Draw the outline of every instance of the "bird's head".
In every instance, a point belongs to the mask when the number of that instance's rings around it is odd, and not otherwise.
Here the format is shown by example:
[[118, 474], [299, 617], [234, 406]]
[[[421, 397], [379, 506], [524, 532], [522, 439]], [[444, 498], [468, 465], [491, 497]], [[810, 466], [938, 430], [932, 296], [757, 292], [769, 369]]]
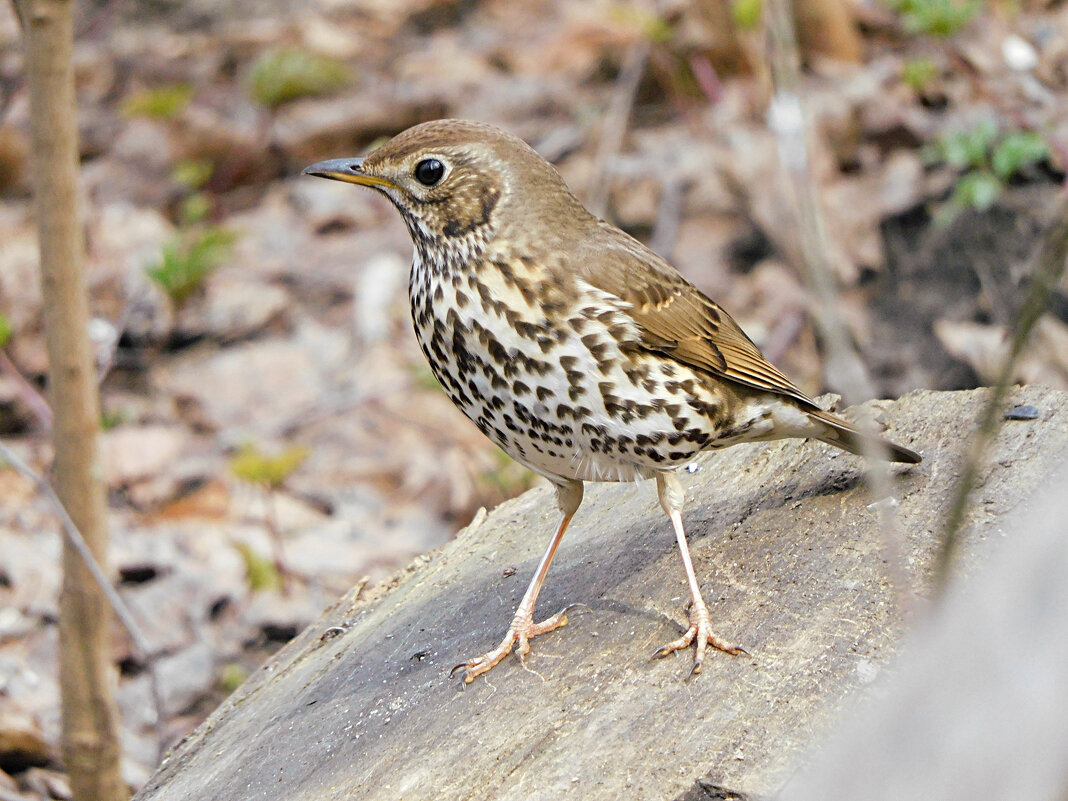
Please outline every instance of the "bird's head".
[[400, 211], [419, 249], [449, 248], [462, 242], [486, 244], [512, 216], [506, 208], [518, 206], [528, 219], [546, 204], [577, 204], [555, 169], [522, 140], [496, 127], [482, 123], [454, 120], [440, 120], [409, 127], [364, 158], [333, 159], [308, 166], [303, 173], [366, 186], [385, 194]]

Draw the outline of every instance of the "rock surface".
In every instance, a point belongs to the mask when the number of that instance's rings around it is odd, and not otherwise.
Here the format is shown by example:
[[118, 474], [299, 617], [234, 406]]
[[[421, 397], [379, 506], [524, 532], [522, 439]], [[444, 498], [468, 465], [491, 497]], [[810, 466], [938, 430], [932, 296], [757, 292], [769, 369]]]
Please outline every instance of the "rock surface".
[[[696, 799], [700, 781], [759, 796], [777, 791], [841, 711], [845, 697], [875, 681], [891, 661], [907, 624], [887, 567], [887, 545], [863, 487], [861, 460], [818, 444], [792, 441], [736, 447], [704, 458], [688, 480], [686, 519], [697, 573], [721, 635], [745, 646], [751, 656], [712, 654], [701, 676], [686, 680], [690, 657], [652, 661], [649, 654], [681, 630], [687, 590], [669, 526], [650, 486], [593, 485], [558, 555], [539, 603], [539, 618], [571, 602], [589, 605], [572, 611], [570, 626], [535, 640], [525, 666], [511, 658], [461, 693], [447, 669], [496, 645], [550, 534], [556, 515], [550, 491], [538, 488], [476, 520], [456, 541], [421, 559], [373, 593], [347, 595], [259, 671], [174, 751], [137, 797], [143, 801], [179, 799], [544, 799]], [[929, 590], [934, 550], [961, 456], [988, 393], [979, 390], [955, 393], [918, 392], [877, 406], [892, 438], [924, 453], [923, 465], [893, 469], [907, 593]], [[1030, 404], [1040, 411], [1033, 420], [1004, 422], [981, 478], [964, 534], [966, 565], [974, 564], [1068, 449], [1068, 394], [1030, 386], [1013, 391], [1008, 405]]]
[[937, 608], [910, 635], [892, 672], [869, 703], [859, 705], [780, 794], [777, 801], [895, 801], [912, 798], [969, 801], [980, 798], [1068, 799], [1068, 716], [1068, 617], [1062, 613], [1068, 606], [1068, 520], [1064, 515], [1064, 489], [1068, 484], [1068, 455], [1061, 445], [1061, 467], [1028, 500], [1027, 507], [1007, 520], [1002, 542], [990, 542], [990, 555], [979, 569], [952, 582]]

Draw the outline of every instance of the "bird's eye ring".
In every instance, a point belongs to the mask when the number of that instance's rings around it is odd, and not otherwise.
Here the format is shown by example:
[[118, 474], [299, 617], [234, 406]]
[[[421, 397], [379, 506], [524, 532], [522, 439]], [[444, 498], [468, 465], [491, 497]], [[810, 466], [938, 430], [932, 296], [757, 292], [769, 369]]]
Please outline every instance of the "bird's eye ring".
[[433, 158], [428, 158], [417, 163], [414, 170], [414, 175], [419, 182], [426, 186], [432, 186], [438, 183], [442, 178], [445, 172], [445, 166], [440, 160]]

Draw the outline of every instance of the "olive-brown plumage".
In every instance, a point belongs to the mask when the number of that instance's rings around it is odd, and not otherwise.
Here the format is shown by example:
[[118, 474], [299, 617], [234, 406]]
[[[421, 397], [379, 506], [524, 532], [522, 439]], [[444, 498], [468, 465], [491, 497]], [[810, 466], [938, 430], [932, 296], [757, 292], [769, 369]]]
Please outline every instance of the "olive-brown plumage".
[[451, 399], [481, 430], [512, 457], [554, 482], [562, 519], [500, 646], [462, 666], [467, 683], [493, 667], [516, 645], [520, 658], [529, 651], [529, 638], [567, 623], [563, 611], [536, 625], [533, 620], [534, 603], [564, 531], [581, 502], [583, 481], [623, 481], [656, 477], [659, 498], [675, 529], [693, 601], [688, 632], [657, 651], [662, 655], [696, 644], [695, 672], [699, 671], [708, 645], [733, 653], [741, 651], [716, 637], [690, 561], [681, 516], [684, 495], [674, 471], [701, 452], [749, 441], [808, 436], [857, 453], [867, 446], [895, 461], [918, 462], [921, 457], [905, 447], [865, 437], [846, 421], [821, 409], [765, 358], [732, 318], [660, 257], [622, 231], [590, 214], [569, 190], [554, 168], [518, 138], [486, 124], [445, 120], [414, 126], [362, 159], [340, 159], [310, 166], [305, 173], [368, 186], [386, 195], [402, 214], [415, 246], [409, 289], [415, 333], [432, 369]]

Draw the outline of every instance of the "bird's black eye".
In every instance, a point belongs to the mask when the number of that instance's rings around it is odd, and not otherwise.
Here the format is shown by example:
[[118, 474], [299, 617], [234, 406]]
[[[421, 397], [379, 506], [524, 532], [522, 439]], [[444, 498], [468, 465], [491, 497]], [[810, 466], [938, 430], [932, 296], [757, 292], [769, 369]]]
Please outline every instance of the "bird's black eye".
[[439, 159], [429, 158], [421, 161], [415, 167], [414, 174], [417, 180], [426, 186], [432, 186], [438, 183], [444, 174], [445, 170], [444, 164]]

